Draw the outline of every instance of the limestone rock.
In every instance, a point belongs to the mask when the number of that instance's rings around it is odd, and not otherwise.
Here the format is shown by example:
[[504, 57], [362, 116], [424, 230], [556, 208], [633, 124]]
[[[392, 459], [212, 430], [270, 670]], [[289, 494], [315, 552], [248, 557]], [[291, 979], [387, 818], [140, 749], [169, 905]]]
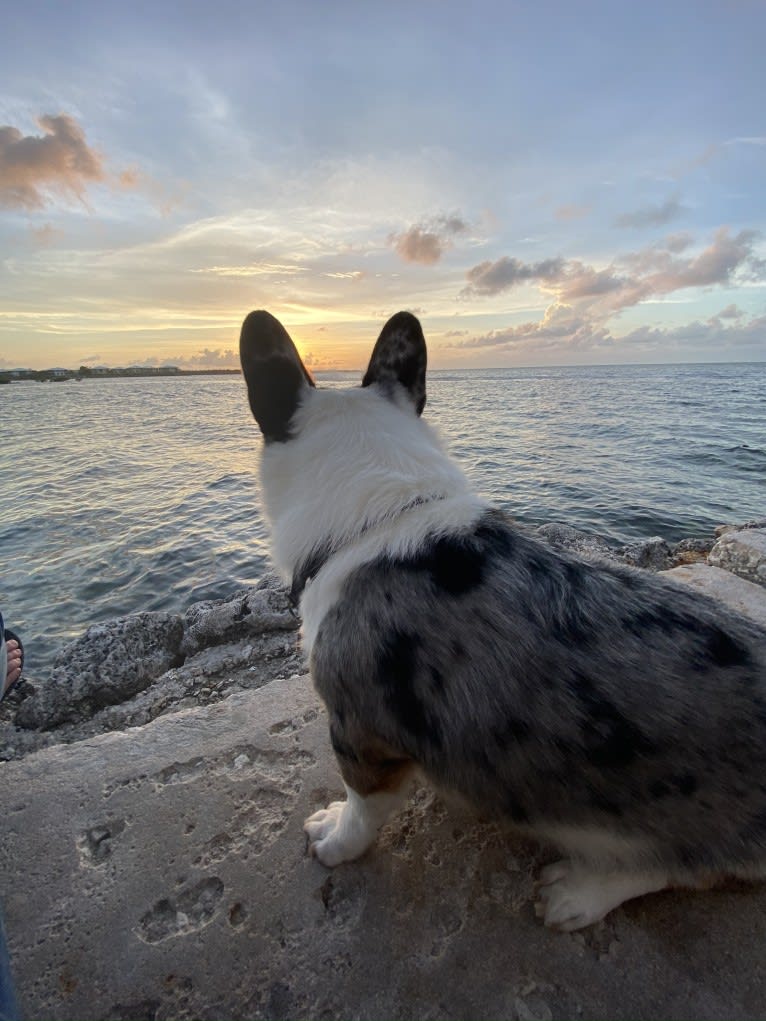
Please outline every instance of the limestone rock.
[[747, 616], [766, 629], [766, 589], [718, 567], [698, 563], [677, 567], [664, 573], [665, 577], [690, 586], [714, 599], [721, 601], [736, 612]]
[[253, 588], [244, 590], [225, 600], [206, 601], [193, 604], [183, 616], [184, 633], [180, 651], [186, 656], [196, 653], [202, 648], [271, 630], [296, 630], [299, 626], [299, 620], [290, 606], [286, 590], [277, 577], [271, 574], [266, 576]]
[[672, 566], [679, 566], [683, 564], [700, 562], [706, 559], [714, 543], [713, 539], [688, 538], [678, 542], [672, 546], [671, 550], [672, 562]]
[[51, 748], [0, 766], [0, 858], [6, 865], [2, 900], [13, 970], [23, 1016], [60, 1021], [163, 1019], [359, 1019], [414, 1018], [454, 1021], [470, 1018], [704, 1018], [708, 1021], [762, 1018], [766, 992], [761, 940], [766, 914], [766, 888], [763, 884], [703, 892], [671, 891], [625, 904], [592, 929], [568, 936], [545, 929], [533, 912], [535, 875], [557, 852], [527, 842], [420, 787], [363, 858], [329, 871], [307, 856], [302, 819], [344, 792], [331, 751], [325, 715], [306, 678], [294, 678], [235, 695], [213, 706], [180, 711], [133, 730]]
[[709, 563], [714, 566], [723, 568], [759, 585], [766, 586], [766, 528], [753, 527], [724, 532], [709, 554]]
[[667, 542], [662, 537], [653, 537], [648, 539], [625, 545], [620, 551], [623, 560], [630, 565], [655, 572], [663, 570], [670, 566], [672, 551]]
[[617, 562], [619, 558], [614, 551], [603, 538], [597, 535], [583, 532], [568, 525], [555, 522], [540, 526], [535, 530], [535, 534], [548, 545], [558, 551], [571, 552], [587, 559], [606, 560]]
[[17, 725], [26, 728], [50, 729], [68, 721], [82, 720], [91, 716], [100, 709], [123, 702], [142, 691], [169, 669], [183, 661], [180, 649], [183, 632], [183, 623], [180, 615], [161, 612], [144, 612], [89, 627], [81, 637], [70, 643], [56, 657], [50, 678], [36, 688], [35, 697], [24, 700], [16, 716]]

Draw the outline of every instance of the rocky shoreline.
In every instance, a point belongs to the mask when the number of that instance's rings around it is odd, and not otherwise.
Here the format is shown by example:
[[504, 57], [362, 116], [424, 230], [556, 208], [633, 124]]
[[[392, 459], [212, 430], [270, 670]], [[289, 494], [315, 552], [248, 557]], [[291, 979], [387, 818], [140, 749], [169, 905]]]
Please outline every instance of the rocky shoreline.
[[[69, 743], [103, 733], [144, 725], [160, 716], [187, 708], [212, 704], [236, 692], [254, 690], [271, 681], [306, 672], [297, 635], [301, 622], [289, 603], [287, 591], [275, 575], [267, 573], [256, 586], [236, 592], [228, 599], [195, 603], [183, 614], [156, 612], [140, 613], [91, 626], [57, 655], [49, 678], [28, 678], [0, 706], [0, 760], [11, 760], [55, 743]], [[606, 560], [656, 572], [669, 571], [694, 564], [705, 564], [766, 587], [766, 520], [719, 526], [714, 535], [704, 538], [691, 538], [672, 544], [657, 536], [615, 548], [598, 536], [557, 523], [540, 526], [532, 533], [554, 548], [587, 558]], [[711, 579], [707, 586], [715, 597], [716, 581]], [[726, 578], [716, 580], [721, 592]], [[686, 581], [682, 572], [673, 576]]]
[[[415, 1018], [431, 1021], [496, 1018], [500, 1021], [550, 1021], [554, 1018], [646, 1019], [691, 1017], [713, 1021], [762, 1019], [766, 993], [762, 948], [766, 935], [766, 884], [734, 884], [705, 892], [670, 891], [629, 902], [589, 929], [567, 935], [544, 929], [533, 910], [535, 879], [556, 850], [528, 842], [421, 787], [363, 858], [329, 871], [307, 855], [302, 820], [343, 793], [322, 707], [313, 691], [298, 644], [298, 624], [283, 587], [272, 576], [224, 601], [194, 604], [185, 614], [141, 614], [92, 627], [60, 653], [50, 678], [29, 681], [0, 705], [0, 841], [0, 896], [21, 1010], [31, 1021], [257, 1021]], [[662, 570], [766, 624], [766, 520], [719, 530], [720, 535], [670, 546], [658, 538], [619, 551], [562, 525], [547, 525], [539, 533], [547, 542], [586, 557], [606, 557]]]

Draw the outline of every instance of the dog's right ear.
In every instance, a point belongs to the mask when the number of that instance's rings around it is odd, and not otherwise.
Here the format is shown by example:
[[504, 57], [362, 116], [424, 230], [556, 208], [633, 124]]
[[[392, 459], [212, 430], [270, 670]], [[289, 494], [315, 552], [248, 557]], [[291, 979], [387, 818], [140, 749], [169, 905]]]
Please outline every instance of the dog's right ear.
[[383, 328], [374, 347], [368, 367], [362, 381], [362, 388], [378, 383], [385, 392], [398, 383], [402, 386], [413, 404], [418, 415], [422, 414], [426, 401], [426, 368], [427, 360], [426, 345], [420, 321], [412, 314], [402, 310], [390, 318]]
[[286, 330], [278, 320], [266, 311], [253, 311], [245, 318], [240, 335], [240, 360], [247, 385], [250, 408], [267, 442], [282, 442], [289, 439], [289, 423], [298, 405], [302, 392], [315, 385]]

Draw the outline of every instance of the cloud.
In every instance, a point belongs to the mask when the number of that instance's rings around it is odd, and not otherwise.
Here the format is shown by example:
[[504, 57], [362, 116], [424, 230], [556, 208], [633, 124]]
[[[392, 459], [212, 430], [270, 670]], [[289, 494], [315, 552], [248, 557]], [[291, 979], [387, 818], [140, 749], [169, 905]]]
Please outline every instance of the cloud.
[[553, 294], [559, 303], [590, 308], [604, 318], [652, 297], [663, 296], [682, 289], [730, 284], [736, 276], [759, 280], [766, 279], [766, 263], [755, 255], [755, 243], [759, 236], [755, 231], [743, 230], [733, 236], [725, 226], [715, 232], [711, 243], [698, 254], [679, 255], [693, 243], [689, 235], [673, 235], [662, 244], [625, 254], [605, 268], [597, 268], [576, 260], [550, 258], [537, 263], [526, 263], [514, 257], [502, 257], [494, 262], [484, 261], [466, 272], [467, 285], [460, 293], [460, 297], [492, 296], [521, 284], [536, 282], [542, 291]]
[[620, 216], [615, 221], [615, 226], [626, 228], [639, 228], [651, 226], [661, 226], [679, 217], [685, 211], [677, 196], [670, 198], [660, 205], [650, 205]]
[[452, 247], [454, 237], [468, 230], [468, 224], [457, 214], [439, 216], [429, 221], [423, 221], [410, 227], [403, 233], [390, 235], [388, 240], [394, 247], [397, 253], [404, 261], [432, 265], [439, 261], [446, 250]]
[[692, 344], [697, 351], [703, 349], [719, 354], [736, 349], [761, 348], [766, 327], [766, 316], [756, 317], [747, 322], [723, 323], [720, 316], [714, 316], [705, 322], [698, 320], [682, 326], [669, 328], [642, 326], [617, 337], [606, 325], [578, 316], [567, 306], [555, 305], [550, 307], [540, 322], [528, 322], [476, 336], [444, 346], [467, 351], [486, 349], [501, 354], [536, 358], [541, 354], [566, 356], [591, 352], [602, 353], [619, 348], [624, 353], [628, 348], [633, 356], [642, 355], [664, 358], [674, 354], [681, 354]]
[[87, 144], [83, 131], [74, 119], [67, 115], [61, 114], [57, 116], [43, 115], [36, 120], [43, 134], [25, 136], [14, 126], [0, 126], [0, 206], [30, 210], [41, 209], [49, 203], [51, 192], [83, 201], [87, 184], [106, 180], [106, 176], [101, 155]]
[[183, 358], [171, 358], [163, 360], [163, 364], [170, 364], [187, 369], [226, 368], [240, 368], [239, 354], [232, 349], [214, 348], [204, 348], [195, 355]]
[[745, 314], [734, 304], [730, 304], [716, 315], [718, 319], [736, 319], [740, 318]]
[[742, 230], [735, 234], [722, 226], [702, 250], [688, 251], [694, 242], [688, 235], [672, 236], [661, 243], [623, 255], [605, 267], [595, 267], [577, 260], [554, 258], [533, 264], [509, 257], [477, 265], [466, 273], [468, 285], [460, 295], [491, 295], [523, 283], [536, 282], [541, 292], [554, 297], [541, 319], [453, 341], [445, 346], [467, 350], [485, 348], [502, 351], [559, 352], [594, 350], [633, 343], [660, 354], [663, 342], [675, 346], [692, 341], [701, 345], [746, 346], [763, 342], [764, 317], [747, 322], [738, 306], [731, 304], [705, 322], [669, 329], [649, 327], [616, 337], [610, 321], [624, 310], [648, 300], [665, 299], [669, 295], [692, 288], [726, 287], [741, 281], [766, 282], [766, 262], [756, 255], [757, 231]]
[[537, 280], [543, 281], [555, 279], [562, 273], [565, 264], [562, 258], [549, 259], [535, 264], [526, 264], [515, 258], [505, 256], [494, 262], [485, 261], [470, 269], [466, 275], [468, 284], [460, 296], [483, 295], [493, 295], [509, 289], [519, 284]]

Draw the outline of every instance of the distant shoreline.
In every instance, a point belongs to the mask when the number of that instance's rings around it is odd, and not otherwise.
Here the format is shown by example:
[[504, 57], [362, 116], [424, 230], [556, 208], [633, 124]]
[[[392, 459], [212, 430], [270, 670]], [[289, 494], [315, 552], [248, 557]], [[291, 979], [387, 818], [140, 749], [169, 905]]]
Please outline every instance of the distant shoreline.
[[30, 381], [45, 382], [56, 382], [127, 378], [139, 378], [143, 379], [160, 378], [194, 377], [205, 375], [217, 376], [226, 375], [241, 375], [241, 369], [213, 369], [189, 370], [170, 367], [151, 369], [136, 367], [138, 368], [92, 370], [88, 371], [56, 369], [36, 370], [16, 370], [0, 372], [0, 383], [26, 382]]

